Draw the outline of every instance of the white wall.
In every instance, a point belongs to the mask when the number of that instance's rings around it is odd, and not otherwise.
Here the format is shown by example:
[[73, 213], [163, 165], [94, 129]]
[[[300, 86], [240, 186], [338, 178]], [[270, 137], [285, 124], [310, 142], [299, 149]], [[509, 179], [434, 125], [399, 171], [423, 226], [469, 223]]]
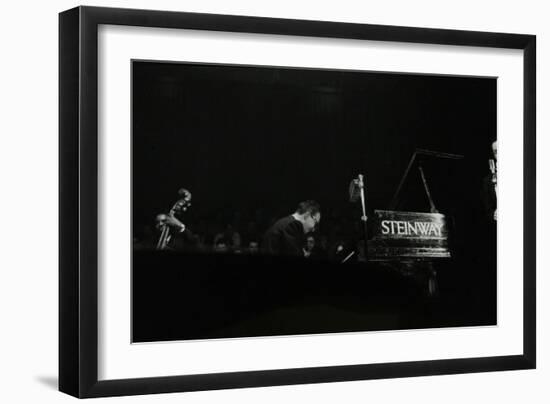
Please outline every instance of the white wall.
[[[72, 1], [42, 2], [33, 1], [3, 3], [1, 25], [0, 100], [2, 113], [0, 119], [0, 200], [2, 216], [0, 260], [3, 278], [0, 284], [0, 400], [5, 403], [34, 402], [49, 403], [68, 402], [71, 398], [56, 391], [57, 375], [57, 31], [57, 13], [80, 4]], [[544, 269], [548, 266], [550, 237], [542, 233], [550, 218], [543, 208], [549, 201], [550, 187], [544, 177], [550, 166], [550, 160], [543, 161], [542, 150], [550, 150], [549, 139], [542, 134], [548, 133], [550, 121], [544, 112], [550, 108], [549, 96], [550, 46], [550, 27], [543, 1], [502, 2], [465, 0], [453, 2], [419, 0], [415, 1], [340, 1], [326, 2], [301, 0], [264, 2], [251, 0], [125, 1], [111, 0], [86, 3], [91, 5], [237, 14], [473, 30], [527, 33], [538, 35], [538, 222], [538, 370], [400, 379], [163, 395], [109, 399], [118, 402], [176, 402], [203, 403], [226, 402], [366, 402], [391, 402], [454, 403], [496, 401], [543, 403], [550, 398], [550, 353], [548, 346], [550, 327], [548, 312], [550, 305], [549, 276]]]

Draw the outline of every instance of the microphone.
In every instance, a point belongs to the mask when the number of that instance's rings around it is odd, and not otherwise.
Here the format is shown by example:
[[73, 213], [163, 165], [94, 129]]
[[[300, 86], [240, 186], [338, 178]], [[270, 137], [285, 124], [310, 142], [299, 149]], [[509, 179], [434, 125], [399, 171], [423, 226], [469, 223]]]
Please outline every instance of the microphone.
[[363, 176], [361, 174], [357, 177], [359, 178], [355, 178], [350, 182], [349, 189], [349, 198], [350, 202], [354, 203], [358, 201], [361, 197], [361, 192], [364, 186], [363, 180]]
[[496, 174], [496, 167], [495, 160], [493, 159], [489, 159], [489, 166], [490, 170], [493, 175]]
[[489, 166], [492, 176], [492, 181], [495, 185], [497, 181], [496, 175], [497, 177], [497, 171], [496, 173], [497, 168], [496, 167], [496, 163], [494, 159], [489, 159]]

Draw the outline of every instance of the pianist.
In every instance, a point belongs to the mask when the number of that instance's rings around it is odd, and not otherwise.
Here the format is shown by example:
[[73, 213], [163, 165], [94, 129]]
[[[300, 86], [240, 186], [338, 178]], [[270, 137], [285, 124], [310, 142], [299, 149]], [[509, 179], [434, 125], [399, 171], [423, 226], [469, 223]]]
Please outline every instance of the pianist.
[[303, 247], [305, 243], [305, 238], [307, 234], [315, 230], [321, 219], [320, 206], [316, 201], [309, 200], [300, 203], [294, 213], [280, 219], [271, 226], [266, 232], [263, 238], [262, 251], [267, 254], [293, 256], [304, 256]]

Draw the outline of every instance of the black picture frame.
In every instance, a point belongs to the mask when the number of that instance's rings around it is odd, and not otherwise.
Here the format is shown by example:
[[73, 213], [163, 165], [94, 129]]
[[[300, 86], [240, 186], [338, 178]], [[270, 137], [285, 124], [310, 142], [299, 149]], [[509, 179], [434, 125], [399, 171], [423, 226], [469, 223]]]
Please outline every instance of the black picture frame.
[[[77, 7], [59, 14], [59, 199], [59, 387], [60, 391], [81, 398], [298, 384], [494, 371], [535, 368], [536, 364], [536, 148], [535, 124], [536, 118], [536, 36], [528, 35], [358, 24], [302, 20], [92, 7]], [[257, 371], [98, 381], [98, 374], [98, 138], [98, 28], [101, 24], [316, 37], [464, 46], [518, 49], [523, 50], [524, 83], [523, 98], [524, 185], [523, 280], [523, 355], [471, 358]]]

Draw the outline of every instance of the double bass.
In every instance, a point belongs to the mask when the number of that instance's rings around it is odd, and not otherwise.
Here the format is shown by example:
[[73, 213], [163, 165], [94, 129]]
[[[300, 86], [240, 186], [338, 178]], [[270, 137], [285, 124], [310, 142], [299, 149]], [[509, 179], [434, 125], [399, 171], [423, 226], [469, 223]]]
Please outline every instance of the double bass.
[[[177, 214], [179, 215], [186, 211], [191, 205], [192, 194], [186, 189], [182, 188], [178, 190], [178, 195], [181, 197], [173, 205], [168, 214], [161, 214], [157, 215], [157, 225], [161, 231], [156, 247], [157, 250], [162, 250], [166, 249], [170, 240], [171, 240], [173, 231], [168, 223], [169, 218], [175, 219]], [[184, 231], [186, 226], [182, 223], [181, 226], [180, 231]]]

